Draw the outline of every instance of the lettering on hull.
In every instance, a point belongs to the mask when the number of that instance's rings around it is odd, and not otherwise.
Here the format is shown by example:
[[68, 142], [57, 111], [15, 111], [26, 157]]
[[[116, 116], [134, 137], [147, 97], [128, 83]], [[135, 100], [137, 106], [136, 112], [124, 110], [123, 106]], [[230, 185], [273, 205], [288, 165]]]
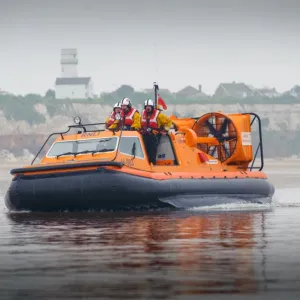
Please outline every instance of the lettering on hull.
[[98, 136], [102, 133], [100, 132], [85, 132], [81, 134], [81, 137], [93, 137]]

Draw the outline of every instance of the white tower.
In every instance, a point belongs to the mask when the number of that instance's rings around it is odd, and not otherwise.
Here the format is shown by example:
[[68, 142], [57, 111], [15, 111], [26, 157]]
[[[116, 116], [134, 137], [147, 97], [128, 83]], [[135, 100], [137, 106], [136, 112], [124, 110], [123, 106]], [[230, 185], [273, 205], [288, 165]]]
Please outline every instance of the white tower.
[[77, 73], [78, 58], [77, 57], [77, 49], [61, 49], [61, 58], [60, 62], [61, 66], [61, 72], [62, 76], [60, 77], [69, 78], [73, 78], [78, 76]]

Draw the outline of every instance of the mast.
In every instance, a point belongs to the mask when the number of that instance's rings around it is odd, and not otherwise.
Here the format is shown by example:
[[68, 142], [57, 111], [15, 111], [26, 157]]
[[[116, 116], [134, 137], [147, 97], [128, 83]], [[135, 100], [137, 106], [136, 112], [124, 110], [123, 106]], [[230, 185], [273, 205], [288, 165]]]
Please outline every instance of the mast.
[[152, 83], [154, 84], [154, 100], [156, 110], [158, 106], [158, 93], [157, 91], [159, 90], [159, 86], [155, 83], [157, 82]]

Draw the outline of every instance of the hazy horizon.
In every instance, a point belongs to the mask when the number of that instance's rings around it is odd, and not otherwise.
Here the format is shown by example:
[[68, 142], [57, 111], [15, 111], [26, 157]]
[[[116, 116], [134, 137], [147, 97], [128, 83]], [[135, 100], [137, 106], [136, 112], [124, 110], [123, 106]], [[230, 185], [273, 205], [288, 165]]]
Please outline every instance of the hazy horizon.
[[283, 92], [300, 83], [300, 62], [299, 58], [300, 42], [299, 36], [300, 22], [300, 1], [286, 1], [266, 0], [262, 3], [256, 0], [250, 1], [222, 1], [180, 0], [150, 1], [141, 0], [75, 1], [12, 0], [8, 2], [0, 1], [0, 89], [19, 94], [32, 92], [43, 94], [50, 88], [54, 88], [55, 79], [60, 76], [60, 48], [78, 48], [78, 76], [91, 76], [94, 83], [94, 94], [114, 90], [122, 84], [129, 84], [136, 89], [151, 88], [153, 81], [157, 81], [161, 88], [167, 88], [175, 92], [188, 85], [196, 87], [201, 84], [204, 92], [212, 95], [220, 82], [244, 82], [259, 88], [264, 86], [275, 87], [279, 92]]

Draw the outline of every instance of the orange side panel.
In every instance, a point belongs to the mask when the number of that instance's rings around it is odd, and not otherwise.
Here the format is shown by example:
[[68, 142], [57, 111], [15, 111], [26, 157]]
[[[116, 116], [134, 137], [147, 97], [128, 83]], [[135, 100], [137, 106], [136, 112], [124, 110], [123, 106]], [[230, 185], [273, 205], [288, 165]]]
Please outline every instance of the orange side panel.
[[158, 160], [160, 161], [156, 161], [156, 165], [174, 165], [174, 161], [172, 160]]
[[[129, 166], [124, 166], [123, 168], [109, 167], [104, 167], [108, 169], [113, 169], [119, 172], [126, 173], [137, 176], [160, 180], [175, 179], [209, 179], [226, 178], [230, 179], [243, 178], [249, 178], [266, 179], [267, 177], [265, 173], [261, 172], [238, 172], [240, 171], [226, 172], [222, 171], [212, 172], [208, 170], [202, 170], [199, 172], [183, 172], [178, 169], [178, 166], [173, 167], [171, 166], [166, 166], [165, 170], [157, 172], [140, 170]], [[39, 174], [69, 172], [88, 170], [95, 170], [100, 167], [96, 166], [97, 167], [84, 167], [65, 170], [39, 171], [27, 173], [23, 175], [34, 175]], [[159, 169], [164, 166], [158, 166]]]

